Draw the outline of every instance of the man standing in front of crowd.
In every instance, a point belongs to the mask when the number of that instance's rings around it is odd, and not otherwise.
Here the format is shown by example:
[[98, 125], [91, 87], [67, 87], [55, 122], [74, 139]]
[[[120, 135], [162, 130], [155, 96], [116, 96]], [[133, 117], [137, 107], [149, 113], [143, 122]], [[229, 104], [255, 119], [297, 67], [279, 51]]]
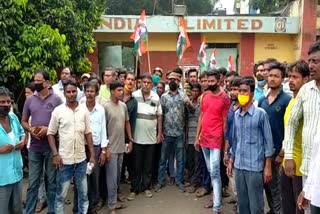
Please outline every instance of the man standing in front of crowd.
[[[297, 203], [296, 203], [299, 195], [302, 190], [302, 175], [300, 171], [301, 162], [302, 156], [302, 134], [303, 120], [301, 119], [299, 123], [299, 127], [297, 130], [295, 137], [295, 143], [293, 151], [293, 155], [296, 166], [295, 173], [292, 177], [288, 177], [284, 172], [284, 169], [281, 170], [281, 186], [282, 206], [284, 214], [303, 214], [304, 212], [298, 208]], [[308, 82], [310, 73], [308, 65], [305, 61], [297, 61], [288, 67], [288, 76], [289, 86], [292, 91], [294, 96], [290, 101], [288, 105], [284, 117], [284, 121], [286, 127], [288, 120], [293, 104], [294, 106], [295, 99], [300, 89], [304, 84]], [[278, 156], [278, 162], [282, 161], [284, 156], [284, 152], [283, 148]]]
[[[93, 214], [97, 212], [97, 206], [99, 202], [99, 187], [100, 167], [104, 166], [105, 162], [109, 160], [110, 156], [110, 152], [107, 146], [109, 142], [107, 138], [106, 126], [100, 124], [106, 124], [105, 110], [101, 105], [96, 102], [96, 98], [98, 95], [99, 87], [96, 83], [92, 82], [87, 82], [84, 86], [84, 92], [86, 99], [86, 103], [81, 105], [85, 105], [89, 112], [90, 126], [92, 133], [93, 143], [95, 156], [95, 160], [96, 164], [93, 169], [92, 173], [88, 177], [88, 192], [89, 204], [88, 213]], [[87, 158], [89, 157], [90, 151], [87, 144], [86, 147]]]
[[227, 121], [227, 115], [230, 105], [230, 101], [227, 95], [219, 85], [220, 78], [220, 74], [215, 70], [207, 72], [209, 86], [208, 87], [208, 91], [203, 94], [201, 99], [200, 106], [200, 115], [197, 130], [197, 134], [195, 142], [195, 147], [197, 151], [200, 151], [200, 145], [204, 155], [205, 161], [211, 178], [213, 189], [213, 213], [216, 214], [221, 213], [221, 190], [222, 186], [221, 182], [220, 171], [221, 149], [223, 148], [223, 137], [226, 129]]
[[176, 173], [175, 182], [180, 192], [185, 192], [184, 183], [184, 136], [185, 114], [185, 105], [188, 107], [193, 108], [188, 97], [179, 89], [180, 75], [174, 72], [173, 72], [168, 76], [169, 82], [169, 91], [164, 94], [161, 98], [161, 104], [163, 112], [164, 118], [164, 124], [163, 122], [164, 130], [163, 132], [164, 136], [164, 141], [162, 145], [161, 157], [159, 165], [158, 176], [158, 183], [155, 188], [155, 192], [160, 192], [165, 183], [166, 175], [167, 162], [169, 158], [170, 153], [174, 150], [176, 157], [177, 172]]
[[253, 105], [254, 87], [255, 89], [254, 79], [251, 77], [244, 77], [240, 83], [238, 99], [240, 106], [241, 106], [235, 113], [232, 130], [233, 130], [233, 134], [230, 152], [231, 152], [231, 156], [228, 162], [228, 167], [227, 171], [229, 176], [233, 176], [233, 167], [234, 169], [235, 178], [238, 200], [238, 208], [239, 214], [245, 214], [249, 213], [256, 214], [264, 214], [263, 184], [268, 182], [272, 179], [271, 163], [273, 151], [273, 145], [272, 134], [267, 113], [262, 109]]
[[134, 135], [135, 140], [134, 149], [134, 166], [135, 170], [134, 175], [132, 182], [131, 188], [131, 192], [127, 200], [134, 200], [136, 195], [140, 192], [144, 192], [146, 197], [152, 197], [152, 194], [150, 190], [152, 175], [154, 155], [156, 144], [160, 143], [162, 139], [162, 109], [160, 103], [159, 97], [156, 93], [151, 90], [152, 86], [152, 77], [146, 74], [142, 75], [141, 90], [136, 91], [132, 94], [138, 103], [137, 116], [136, 127]]
[[[118, 193], [117, 191], [120, 184], [121, 172], [124, 152], [131, 153], [133, 140], [131, 133], [131, 129], [129, 121], [129, 117], [127, 109], [126, 104], [121, 101], [123, 94], [123, 85], [118, 81], [113, 81], [110, 85], [111, 99], [107, 101], [104, 105], [107, 121], [106, 121], [108, 136], [109, 134], [109, 143], [108, 147], [110, 148], [110, 161], [106, 163], [106, 178], [108, 198], [108, 207], [111, 214], [115, 214], [115, 209], [123, 208], [126, 206], [123, 204], [117, 204]], [[125, 142], [125, 131], [127, 134], [129, 143], [127, 148]]]
[[[64, 95], [66, 98], [66, 103], [62, 104], [53, 110], [47, 133], [50, 146], [53, 156], [53, 164], [58, 169], [57, 174], [57, 188], [55, 198], [55, 214], [64, 214], [65, 211], [64, 206], [65, 201], [72, 178], [74, 178], [77, 194], [77, 208], [79, 213], [87, 213], [89, 204], [87, 194], [88, 190], [86, 170], [87, 170], [87, 165], [85, 147], [86, 142], [89, 150], [90, 164], [94, 168], [95, 161], [95, 157], [91, 132], [90, 127], [90, 120], [87, 108], [83, 105], [79, 105], [76, 99], [77, 95], [77, 86], [75, 82], [71, 80], [64, 81]], [[59, 140], [58, 149], [55, 136], [58, 134]]]
[[[48, 72], [41, 70], [35, 72], [34, 79], [35, 92], [32, 96], [28, 97], [24, 105], [22, 121], [22, 125], [26, 131], [28, 131], [31, 135], [31, 142], [29, 152], [29, 183], [27, 193], [26, 210], [26, 214], [33, 214], [36, 208], [37, 198], [41, 179], [44, 174], [46, 175], [47, 187], [47, 195], [48, 213], [54, 213], [54, 204], [56, 189], [56, 171], [52, 163], [52, 153], [51, 153], [47, 135], [47, 131], [53, 110], [62, 103], [61, 98], [50, 89], [49, 80], [50, 80]], [[32, 118], [30, 127], [29, 120], [30, 118]], [[45, 173], [42, 173], [44, 169]]]
[[276, 158], [280, 153], [282, 146], [282, 142], [284, 138], [284, 117], [285, 111], [290, 101], [291, 97], [283, 91], [282, 87], [282, 83], [284, 79], [286, 74], [286, 70], [285, 66], [278, 62], [269, 63], [268, 85], [270, 89], [268, 95], [260, 99], [258, 103], [258, 106], [264, 109], [267, 113], [269, 117], [269, 121], [271, 128], [274, 147], [274, 152], [272, 162], [272, 178], [271, 182], [265, 185], [265, 189], [266, 195], [270, 209], [270, 213], [279, 214], [282, 212], [281, 205], [280, 174], [279, 168], [282, 161], [278, 162], [277, 163]]
[[293, 154], [294, 148], [296, 143], [295, 140], [296, 133], [300, 123], [300, 119], [303, 118], [302, 139], [302, 163], [300, 169], [303, 176], [303, 184], [307, 178], [310, 169], [310, 165], [313, 148], [314, 139], [318, 130], [320, 118], [319, 104], [320, 102], [320, 42], [318, 41], [312, 45], [309, 49], [308, 56], [308, 62], [310, 71], [310, 75], [311, 81], [303, 85], [300, 89], [290, 113], [287, 125], [284, 142], [285, 162], [285, 172], [287, 176], [292, 177], [295, 173], [296, 165]]

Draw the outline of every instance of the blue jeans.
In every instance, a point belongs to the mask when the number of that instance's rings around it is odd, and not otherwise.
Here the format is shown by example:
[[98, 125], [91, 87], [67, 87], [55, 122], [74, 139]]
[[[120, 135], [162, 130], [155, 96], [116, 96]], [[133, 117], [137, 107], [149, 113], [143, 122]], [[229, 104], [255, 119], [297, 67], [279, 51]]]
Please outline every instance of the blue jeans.
[[176, 185], [179, 185], [183, 183], [184, 165], [184, 146], [183, 135], [176, 137], [165, 136], [164, 143], [163, 141], [161, 152], [161, 157], [159, 165], [158, 178], [158, 184], [163, 185], [164, 185], [166, 176], [166, 172], [167, 162], [170, 154], [173, 150], [175, 151], [176, 159], [176, 164], [177, 168], [175, 180]]
[[22, 178], [21, 180], [15, 183], [6, 185], [4, 186], [0, 186], [0, 202], [1, 214], [21, 214], [23, 213], [22, 204], [22, 189], [23, 183]]
[[234, 168], [235, 179], [237, 192], [238, 204], [239, 214], [263, 214], [264, 212], [263, 183], [263, 172], [256, 172], [244, 170], [241, 170]]
[[213, 190], [213, 211], [220, 212], [221, 212], [221, 190], [222, 186], [220, 172], [220, 164], [221, 150], [219, 149], [211, 149], [202, 147], [202, 152], [203, 150], [204, 157], [211, 179]]
[[25, 214], [34, 214], [35, 212], [36, 206], [41, 179], [45, 173], [46, 176], [47, 184], [47, 195], [48, 213], [54, 213], [54, 204], [56, 189], [56, 171], [53, 164], [52, 155], [50, 151], [41, 152], [29, 151], [29, 183], [27, 191]]
[[55, 206], [55, 214], [64, 214], [64, 207], [65, 199], [67, 195], [71, 180], [73, 177], [75, 183], [77, 194], [78, 214], [86, 214], [88, 210], [89, 203], [87, 194], [88, 192], [87, 176], [86, 173], [87, 164], [86, 160], [76, 164], [68, 165], [62, 165], [59, 169], [57, 173], [57, 188]]
[[205, 161], [203, 152], [199, 152], [199, 165], [201, 173], [202, 181], [201, 179], [202, 187], [205, 189], [209, 192], [211, 192], [211, 179], [209, 174], [208, 169], [206, 166], [206, 162]]

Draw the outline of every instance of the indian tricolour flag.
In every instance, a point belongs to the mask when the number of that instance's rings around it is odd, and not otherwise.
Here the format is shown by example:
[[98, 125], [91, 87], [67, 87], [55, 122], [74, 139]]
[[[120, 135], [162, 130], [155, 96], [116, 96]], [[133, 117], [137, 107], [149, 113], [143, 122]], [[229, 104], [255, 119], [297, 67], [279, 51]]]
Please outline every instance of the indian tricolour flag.
[[184, 51], [191, 46], [190, 41], [188, 35], [186, 31], [186, 26], [183, 18], [181, 16], [179, 19], [179, 26], [180, 32], [177, 43], [177, 48], [176, 52], [180, 62], [181, 58], [182, 59]]
[[228, 61], [228, 71], [230, 72], [231, 71], [235, 71], [235, 67], [233, 57], [230, 55], [229, 54]]
[[143, 56], [141, 55], [147, 52], [146, 46], [146, 42], [148, 38], [148, 33], [146, 23], [146, 16], [145, 11], [144, 9], [141, 13], [139, 20], [139, 23], [135, 30], [130, 37], [133, 41], [134, 39], [134, 45], [133, 50], [135, 54], [139, 57]]
[[206, 53], [206, 39], [207, 38], [203, 37], [203, 40], [200, 47], [198, 55], [198, 59], [199, 63], [200, 71], [204, 71], [206, 68], [206, 58], [207, 60]]
[[212, 52], [210, 60], [208, 66], [209, 69], [214, 69], [216, 66], [216, 57], [217, 51], [215, 47]]

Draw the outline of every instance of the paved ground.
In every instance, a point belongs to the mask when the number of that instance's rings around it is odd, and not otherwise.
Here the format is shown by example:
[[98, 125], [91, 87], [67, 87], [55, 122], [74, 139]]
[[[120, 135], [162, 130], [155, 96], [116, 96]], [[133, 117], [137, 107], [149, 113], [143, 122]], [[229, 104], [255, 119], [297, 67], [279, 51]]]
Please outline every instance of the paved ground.
[[[202, 206], [210, 199], [210, 196], [206, 196], [202, 198], [197, 198], [195, 194], [181, 193], [177, 190], [175, 186], [167, 186], [160, 193], [156, 193], [153, 191], [153, 198], [147, 198], [142, 194], [138, 195], [134, 201], [129, 201], [125, 203], [129, 206], [124, 209], [117, 212], [119, 214], [200, 214], [208, 214], [212, 213], [211, 209], [207, 209]], [[223, 199], [223, 205], [222, 214], [233, 214], [232, 207], [233, 206], [225, 202], [231, 198]], [[127, 197], [129, 193], [129, 185], [122, 184], [121, 189], [122, 187], [121, 195]], [[72, 204], [70, 205], [66, 205], [66, 214], [72, 214]], [[25, 199], [25, 195], [27, 186], [27, 179], [24, 182], [24, 188], [23, 195]], [[68, 199], [72, 199], [73, 188], [71, 187], [69, 191]], [[107, 214], [107, 209], [104, 207], [99, 213]], [[45, 210], [40, 214], [45, 214], [47, 210]]]

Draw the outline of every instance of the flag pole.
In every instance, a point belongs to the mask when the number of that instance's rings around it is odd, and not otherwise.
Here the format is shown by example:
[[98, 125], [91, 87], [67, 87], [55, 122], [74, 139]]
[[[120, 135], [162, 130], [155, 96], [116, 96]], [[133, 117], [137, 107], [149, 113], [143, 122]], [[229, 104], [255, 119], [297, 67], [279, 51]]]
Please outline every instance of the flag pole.
[[147, 39], [147, 50], [148, 64], [149, 74], [151, 75], [152, 74], [151, 70], [150, 59], [149, 48], [149, 44], [148, 46], [149, 42], [148, 41], [150, 40]]
[[136, 55], [135, 58], [135, 75], [137, 79], [138, 65], [138, 55]]

